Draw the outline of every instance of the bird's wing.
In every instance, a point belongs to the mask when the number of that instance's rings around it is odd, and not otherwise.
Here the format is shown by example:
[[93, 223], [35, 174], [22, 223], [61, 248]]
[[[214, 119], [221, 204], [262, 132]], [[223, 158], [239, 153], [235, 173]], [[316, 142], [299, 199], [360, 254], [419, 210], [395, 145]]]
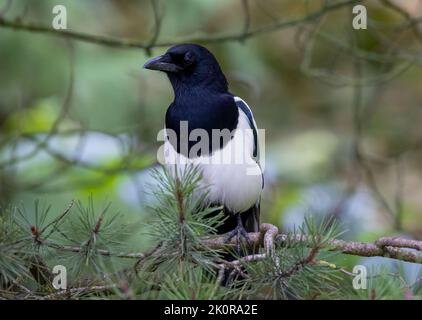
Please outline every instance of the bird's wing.
[[[257, 126], [252, 112], [250, 108], [245, 101], [238, 97], [234, 97], [235, 102], [237, 106], [247, 117], [249, 121], [249, 124], [252, 130], [253, 130], [254, 140], [253, 158], [254, 158], [258, 165], [260, 165], [260, 160], [259, 158], [260, 152], [258, 134]], [[264, 188], [264, 178], [262, 173], [262, 188]]]
[[253, 131], [254, 139], [254, 147], [253, 156], [259, 164], [259, 146], [258, 135], [257, 126], [250, 108], [245, 101], [238, 97], [234, 97], [235, 102], [237, 106], [247, 117], [249, 121], [250, 126]]
[[[253, 157], [259, 166], [260, 165], [259, 158], [259, 143], [257, 126], [252, 112], [250, 108], [245, 101], [238, 97], [234, 97], [235, 102], [237, 106], [247, 117], [249, 121], [250, 126], [253, 131], [254, 138], [254, 142]], [[245, 226], [246, 230], [250, 232], [252, 231], [256, 232], [259, 231], [260, 209], [260, 197], [255, 205], [246, 212], [241, 214], [243, 215], [245, 220]], [[262, 189], [264, 186], [264, 180], [263, 173], [261, 173], [262, 183]]]

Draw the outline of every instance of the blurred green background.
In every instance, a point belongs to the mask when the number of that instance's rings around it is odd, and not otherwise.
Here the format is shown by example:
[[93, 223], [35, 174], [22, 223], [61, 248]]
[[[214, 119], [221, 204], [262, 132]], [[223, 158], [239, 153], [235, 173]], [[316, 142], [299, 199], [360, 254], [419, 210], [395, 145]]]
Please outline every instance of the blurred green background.
[[[253, 110], [259, 128], [266, 130], [265, 188], [262, 203], [262, 220], [276, 224], [285, 230], [300, 224], [306, 214], [338, 217], [347, 231], [343, 237], [370, 242], [382, 235], [404, 235], [417, 239], [422, 239], [422, 126], [422, 68], [422, 37], [409, 21], [422, 15], [422, 0], [392, 1], [389, 7], [382, 1], [363, 1], [368, 10], [368, 30], [352, 29], [352, 5], [324, 12], [323, 5], [329, 6], [342, 1], [265, 0], [208, 0], [146, 1], [115, 0], [9, 1], [1, 0], [4, 20], [29, 22], [49, 27], [54, 17], [51, 9], [58, 4], [66, 6], [68, 31], [150, 43], [152, 50], [98, 45], [49, 34], [7, 28], [0, 23], [0, 200], [2, 204], [12, 203], [32, 208], [35, 198], [53, 206], [52, 214], [60, 213], [71, 199], [86, 200], [91, 193], [98, 206], [110, 201], [113, 209], [144, 222], [150, 218], [145, 206], [155, 200], [149, 196], [152, 181], [147, 170], [156, 163], [157, 134], [163, 125], [166, 108], [172, 102], [172, 90], [165, 75], [141, 69], [148, 56], [162, 54], [170, 44], [198, 40], [216, 55], [229, 81], [231, 92], [245, 99]], [[300, 20], [313, 12], [323, 12], [317, 18], [288, 27], [279, 22]], [[217, 40], [224, 35], [235, 35], [227, 41]]]

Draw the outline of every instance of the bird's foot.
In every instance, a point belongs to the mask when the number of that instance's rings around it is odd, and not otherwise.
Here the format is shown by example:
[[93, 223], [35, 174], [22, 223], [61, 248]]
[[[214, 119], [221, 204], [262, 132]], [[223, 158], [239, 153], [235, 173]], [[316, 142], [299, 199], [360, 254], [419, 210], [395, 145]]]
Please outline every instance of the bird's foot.
[[236, 227], [226, 235], [225, 242], [227, 243], [231, 241], [235, 236], [236, 238], [236, 250], [238, 255], [241, 255], [242, 251], [241, 252], [242, 237], [245, 241], [250, 249], [253, 245], [248, 233], [245, 229], [239, 215], [238, 222], [238, 223]]

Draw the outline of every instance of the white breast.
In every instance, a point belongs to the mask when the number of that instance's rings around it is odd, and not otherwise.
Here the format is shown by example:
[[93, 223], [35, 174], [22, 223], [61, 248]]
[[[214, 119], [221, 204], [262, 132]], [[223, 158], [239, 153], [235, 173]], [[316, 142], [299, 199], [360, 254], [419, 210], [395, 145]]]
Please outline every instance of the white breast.
[[208, 199], [209, 203], [224, 205], [231, 211], [236, 213], [245, 211], [254, 205], [259, 199], [262, 189], [262, 175], [260, 167], [252, 157], [254, 146], [254, 137], [247, 116], [243, 111], [239, 109], [239, 120], [232, 139], [221, 149], [206, 157], [202, 156], [197, 158], [191, 159], [177, 153], [169, 141], [165, 141], [164, 152], [165, 163], [169, 165], [170, 168], [174, 173], [175, 163], [180, 175], [186, 167], [186, 163], [198, 166], [202, 174], [201, 186], [201, 190], [207, 189], [208, 193]]

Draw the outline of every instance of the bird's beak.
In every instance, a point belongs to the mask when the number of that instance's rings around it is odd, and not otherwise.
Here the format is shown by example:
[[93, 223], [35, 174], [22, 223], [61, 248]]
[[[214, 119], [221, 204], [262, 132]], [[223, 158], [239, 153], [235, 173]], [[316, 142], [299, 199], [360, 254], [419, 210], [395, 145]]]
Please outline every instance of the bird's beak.
[[168, 55], [163, 55], [151, 59], [146, 62], [143, 67], [146, 69], [162, 71], [167, 72], [178, 72], [182, 70], [183, 68], [173, 63]]

